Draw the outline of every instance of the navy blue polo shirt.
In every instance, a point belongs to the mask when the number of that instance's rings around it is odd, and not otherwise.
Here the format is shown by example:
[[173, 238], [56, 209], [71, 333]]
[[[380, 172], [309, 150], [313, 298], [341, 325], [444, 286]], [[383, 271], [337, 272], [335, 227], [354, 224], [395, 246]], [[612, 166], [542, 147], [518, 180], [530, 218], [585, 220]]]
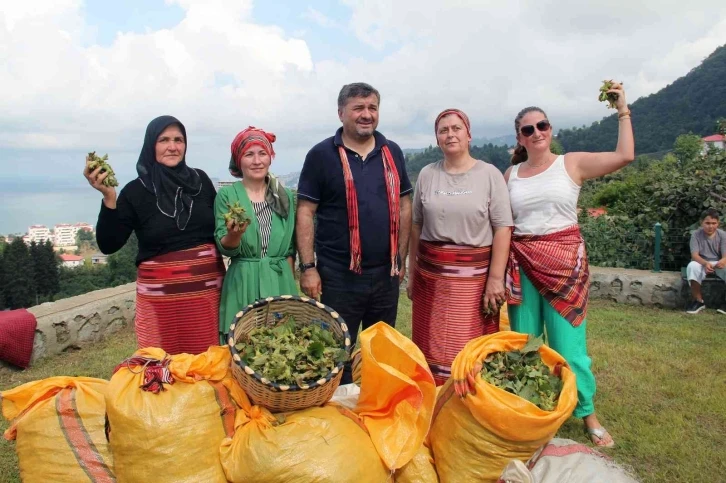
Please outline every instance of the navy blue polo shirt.
[[[319, 261], [346, 269], [350, 263], [350, 239], [344, 178], [338, 147], [343, 146], [341, 126], [334, 136], [324, 140], [312, 148], [307, 155], [298, 182], [298, 198], [316, 203], [317, 223], [315, 237], [315, 250]], [[399, 146], [375, 131], [375, 147], [365, 159], [352, 150], [345, 147], [357, 193], [363, 269], [390, 265], [390, 222], [388, 197], [385, 185], [382, 155], [382, 147], [388, 144], [400, 178], [400, 195], [406, 195], [413, 190], [405, 168], [405, 159]]]

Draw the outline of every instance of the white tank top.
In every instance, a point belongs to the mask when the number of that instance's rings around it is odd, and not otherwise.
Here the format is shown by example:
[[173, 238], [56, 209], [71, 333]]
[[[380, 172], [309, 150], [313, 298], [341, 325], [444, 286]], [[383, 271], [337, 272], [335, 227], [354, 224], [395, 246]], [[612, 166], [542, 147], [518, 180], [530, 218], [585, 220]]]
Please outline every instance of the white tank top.
[[519, 165], [514, 165], [509, 175], [508, 186], [513, 216], [514, 234], [529, 234], [542, 235], [562, 230], [578, 223], [577, 216], [577, 203], [581, 186], [573, 181], [566, 170], [564, 162], [564, 155], [560, 155], [555, 160], [545, 171], [534, 176], [526, 178], [519, 178], [518, 173]]

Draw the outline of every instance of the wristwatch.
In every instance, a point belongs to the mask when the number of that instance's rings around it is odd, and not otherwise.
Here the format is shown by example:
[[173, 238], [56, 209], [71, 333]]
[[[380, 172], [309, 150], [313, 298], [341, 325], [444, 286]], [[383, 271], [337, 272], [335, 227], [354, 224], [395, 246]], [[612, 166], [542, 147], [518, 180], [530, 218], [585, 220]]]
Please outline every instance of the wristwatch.
[[298, 267], [301, 273], [302, 273], [311, 268], [315, 268], [316, 265], [315, 262], [310, 262], [312, 263], [300, 263]]

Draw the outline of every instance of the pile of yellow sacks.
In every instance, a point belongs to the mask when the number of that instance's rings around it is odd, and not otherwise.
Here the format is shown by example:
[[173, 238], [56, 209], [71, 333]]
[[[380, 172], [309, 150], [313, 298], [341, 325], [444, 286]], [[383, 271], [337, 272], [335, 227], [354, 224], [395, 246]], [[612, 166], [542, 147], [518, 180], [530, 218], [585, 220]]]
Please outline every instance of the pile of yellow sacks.
[[[169, 356], [159, 349], [142, 349], [117, 367], [110, 381], [87, 378], [60, 377], [29, 383], [2, 393], [2, 414], [12, 422], [4, 437], [15, 440], [23, 480], [65, 482], [247, 482], [264, 483], [327, 482], [344, 483], [496, 481], [511, 458], [526, 461], [540, 446], [547, 443], [574, 408], [576, 397], [573, 374], [567, 369], [563, 370], [564, 388], [556, 411], [546, 412], [473, 376], [474, 392], [462, 399], [454, 393], [454, 379], [438, 390], [422, 353], [410, 340], [382, 322], [360, 333], [361, 348], [353, 368], [360, 385], [359, 398], [349, 407], [334, 402], [300, 411], [276, 414], [253, 404], [232, 376], [230, 354], [226, 347], [211, 347], [205, 354]], [[518, 348], [526, 342], [526, 336], [509, 331], [472, 340], [453, 362], [452, 377], [461, 382], [489, 352]], [[559, 355], [544, 346], [542, 357], [549, 366], [565, 362]]]

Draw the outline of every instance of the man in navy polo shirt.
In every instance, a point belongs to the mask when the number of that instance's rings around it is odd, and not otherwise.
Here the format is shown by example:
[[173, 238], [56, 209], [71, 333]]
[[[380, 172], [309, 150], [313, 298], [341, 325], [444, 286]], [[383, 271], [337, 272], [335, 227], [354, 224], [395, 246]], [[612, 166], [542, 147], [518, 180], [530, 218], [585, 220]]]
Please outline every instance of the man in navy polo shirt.
[[[313, 299], [320, 296], [323, 303], [335, 309], [346, 321], [354, 345], [361, 322], [364, 329], [380, 321], [395, 325], [399, 293], [399, 284], [405, 275], [411, 220], [411, 185], [405, 167], [404, 156], [399, 146], [376, 131], [379, 116], [380, 94], [376, 89], [366, 83], [354, 83], [343, 86], [338, 97], [338, 113], [342, 126], [335, 135], [314, 146], [307, 154], [299, 180], [296, 228], [301, 274], [301, 290]], [[342, 384], [351, 382], [350, 367], [346, 366]]]

